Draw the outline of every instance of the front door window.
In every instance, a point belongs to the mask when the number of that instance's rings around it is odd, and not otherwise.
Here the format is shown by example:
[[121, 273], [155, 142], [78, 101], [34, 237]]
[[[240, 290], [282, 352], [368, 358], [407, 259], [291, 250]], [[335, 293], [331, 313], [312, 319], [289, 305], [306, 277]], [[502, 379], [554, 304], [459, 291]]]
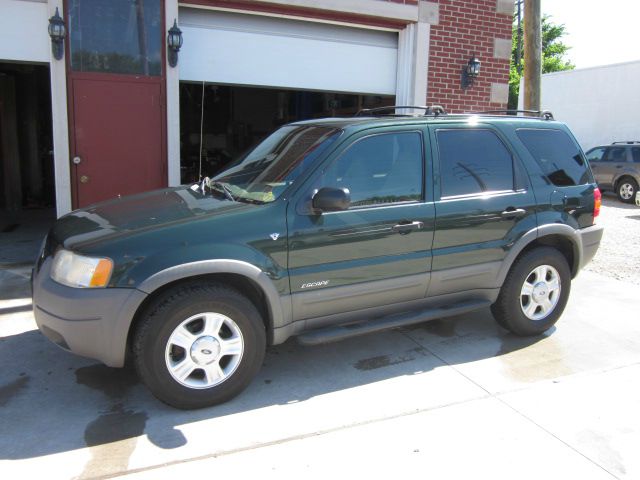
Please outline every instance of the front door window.
[[423, 183], [423, 154], [422, 135], [418, 132], [396, 132], [365, 137], [352, 146], [324, 172], [321, 183], [323, 187], [348, 188], [351, 195], [351, 206], [355, 208], [360, 207], [367, 207], [392, 203], [419, 201], [422, 199]]

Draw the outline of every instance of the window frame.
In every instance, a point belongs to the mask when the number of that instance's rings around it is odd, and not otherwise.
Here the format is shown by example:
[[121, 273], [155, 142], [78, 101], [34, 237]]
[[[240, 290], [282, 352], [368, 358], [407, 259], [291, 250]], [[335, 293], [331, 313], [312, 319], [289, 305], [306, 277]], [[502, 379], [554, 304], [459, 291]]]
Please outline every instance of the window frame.
[[[433, 162], [437, 169], [434, 173], [434, 182], [439, 195], [438, 198], [442, 201], [502, 195], [526, 190], [526, 182], [522, 177], [522, 169], [517, 161], [513, 151], [498, 130], [489, 125], [484, 124], [478, 125], [471, 125], [462, 124], [458, 125], [448, 125], [444, 127], [435, 127], [432, 129], [433, 135], [434, 151], [437, 152], [437, 162]], [[512, 188], [504, 190], [495, 190], [455, 195], [443, 195], [442, 172], [442, 164], [440, 146], [438, 140], [438, 132], [443, 131], [481, 131], [479, 130], [491, 132], [503, 146], [511, 158], [512, 174]]]

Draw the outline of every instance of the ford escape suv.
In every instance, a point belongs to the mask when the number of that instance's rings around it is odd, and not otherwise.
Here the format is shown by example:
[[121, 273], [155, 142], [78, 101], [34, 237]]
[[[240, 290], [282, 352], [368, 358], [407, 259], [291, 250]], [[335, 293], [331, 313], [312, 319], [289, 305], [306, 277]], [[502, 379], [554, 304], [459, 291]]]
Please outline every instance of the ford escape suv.
[[553, 326], [566, 306], [573, 276], [595, 255], [603, 230], [594, 223], [600, 207], [600, 195], [586, 159], [568, 128], [548, 115], [538, 118], [491, 115], [446, 115], [439, 109], [428, 109], [423, 116], [368, 111], [356, 117], [304, 121], [283, 126], [216, 177], [191, 186], [164, 189], [100, 203], [60, 217], [49, 233], [33, 271], [33, 302], [36, 321], [43, 334], [63, 348], [119, 368], [130, 358], [146, 386], [162, 401], [179, 408], [196, 408], [225, 402], [247, 386], [261, 366], [267, 345], [279, 344], [295, 335], [301, 343], [310, 345], [490, 307], [499, 325], [518, 335], [537, 335]]
[[638, 187], [640, 183], [640, 141], [627, 141], [623, 142], [615, 142], [611, 145], [595, 147], [586, 152], [586, 157], [589, 162], [598, 185], [601, 191], [610, 190], [614, 191], [620, 201], [627, 203], [633, 203], [638, 192]]

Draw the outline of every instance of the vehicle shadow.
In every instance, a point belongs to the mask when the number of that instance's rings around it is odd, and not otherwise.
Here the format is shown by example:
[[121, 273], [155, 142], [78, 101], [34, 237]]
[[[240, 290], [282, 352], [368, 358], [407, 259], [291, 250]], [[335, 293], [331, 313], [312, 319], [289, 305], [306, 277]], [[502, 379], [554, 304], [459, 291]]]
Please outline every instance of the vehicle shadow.
[[[392, 379], [427, 373], [449, 364], [460, 365], [510, 353], [530, 346], [553, 333], [553, 329], [543, 336], [531, 338], [515, 337], [496, 326], [488, 309], [447, 320], [439, 320], [316, 347], [302, 347], [292, 339], [282, 345], [268, 348], [262, 370], [246, 391], [226, 404], [194, 411], [178, 411], [157, 401], [138, 380], [132, 368], [115, 369], [63, 352], [34, 330], [0, 338], [0, 421], [3, 434], [0, 438], [0, 459], [26, 459], [91, 447], [92, 457], [83, 476], [105, 475], [125, 470], [138, 438], [144, 434], [153, 445], [166, 451], [187, 445], [188, 440], [178, 426], [204, 421], [216, 420], [221, 430], [228, 429], [230, 420], [239, 418], [268, 419], [263, 410], [276, 406], [304, 405], [307, 401]], [[333, 415], [326, 411], [319, 412], [310, 407], [305, 415]], [[424, 390], [430, 391], [429, 378], [424, 377]]]
[[640, 210], [640, 207], [636, 206], [635, 203], [626, 203], [619, 201], [614, 193], [609, 192], [605, 192], [602, 197], [602, 205], [608, 207], [621, 209], [626, 210]]

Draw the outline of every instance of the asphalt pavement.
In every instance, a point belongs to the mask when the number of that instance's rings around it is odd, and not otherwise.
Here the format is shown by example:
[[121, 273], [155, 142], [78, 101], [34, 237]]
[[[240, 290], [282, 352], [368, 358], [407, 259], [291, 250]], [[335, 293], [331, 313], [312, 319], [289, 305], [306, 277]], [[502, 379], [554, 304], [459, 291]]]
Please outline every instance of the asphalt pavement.
[[268, 350], [262, 371], [243, 394], [224, 405], [195, 411], [178, 411], [159, 402], [140, 384], [132, 370], [110, 368], [70, 354], [53, 345], [36, 330], [29, 297], [28, 268], [0, 269], [0, 478], [109, 478], [121, 475], [146, 479], [196, 477], [271, 478], [483, 478], [502, 479], [577, 478], [583, 479], [640, 478], [640, 331], [638, 286], [584, 271], [574, 282], [568, 306], [558, 325], [543, 336], [525, 339], [514, 336], [497, 327], [488, 310], [316, 347], [301, 347], [293, 340]]

